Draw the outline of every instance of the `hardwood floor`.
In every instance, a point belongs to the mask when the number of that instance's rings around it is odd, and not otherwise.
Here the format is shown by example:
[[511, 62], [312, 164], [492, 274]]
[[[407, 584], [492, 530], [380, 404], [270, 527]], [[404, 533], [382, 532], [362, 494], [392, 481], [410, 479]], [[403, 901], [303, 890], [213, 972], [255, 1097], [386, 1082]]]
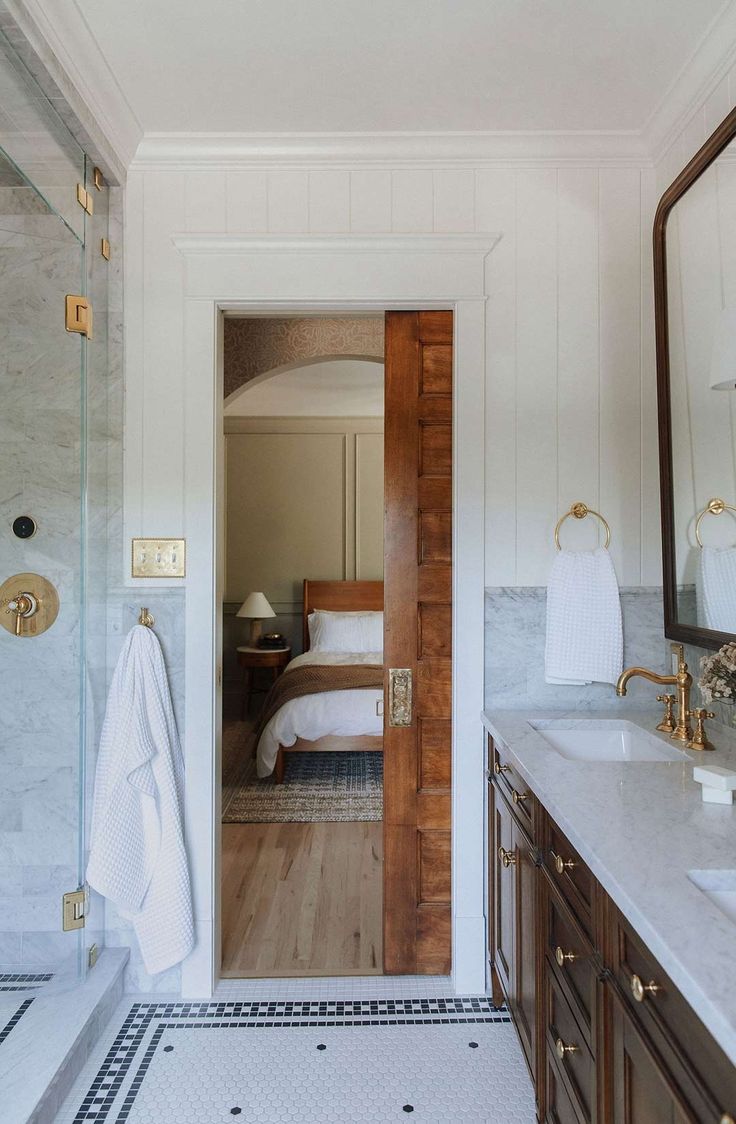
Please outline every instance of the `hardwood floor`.
[[222, 825], [222, 976], [229, 977], [350, 975], [383, 974], [382, 925], [382, 822], [323, 822], [317, 823], [231, 824]]

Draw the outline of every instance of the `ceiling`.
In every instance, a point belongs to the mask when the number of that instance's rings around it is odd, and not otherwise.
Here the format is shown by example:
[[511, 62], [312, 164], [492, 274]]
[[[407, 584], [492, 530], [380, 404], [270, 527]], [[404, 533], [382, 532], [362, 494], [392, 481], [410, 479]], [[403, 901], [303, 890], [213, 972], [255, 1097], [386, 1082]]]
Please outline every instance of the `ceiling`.
[[319, 133], [610, 130], [641, 130], [723, 6], [723, 0], [309, 0], [95, 0], [35, 0], [46, 21], [60, 32], [80, 17], [143, 132]]
[[382, 417], [384, 412], [384, 371], [382, 363], [364, 360], [334, 360], [295, 368], [258, 379], [242, 387], [231, 396], [225, 407], [225, 416], [276, 417], [312, 416], [365, 417]]

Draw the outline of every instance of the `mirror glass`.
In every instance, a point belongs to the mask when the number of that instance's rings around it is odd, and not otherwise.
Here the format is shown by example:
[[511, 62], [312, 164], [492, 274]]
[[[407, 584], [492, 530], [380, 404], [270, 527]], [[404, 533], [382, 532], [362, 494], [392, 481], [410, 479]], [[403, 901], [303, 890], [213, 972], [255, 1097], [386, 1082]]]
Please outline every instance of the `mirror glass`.
[[732, 141], [675, 203], [668, 216], [666, 232], [667, 287], [671, 414], [673, 537], [677, 624], [736, 635], [736, 141]]

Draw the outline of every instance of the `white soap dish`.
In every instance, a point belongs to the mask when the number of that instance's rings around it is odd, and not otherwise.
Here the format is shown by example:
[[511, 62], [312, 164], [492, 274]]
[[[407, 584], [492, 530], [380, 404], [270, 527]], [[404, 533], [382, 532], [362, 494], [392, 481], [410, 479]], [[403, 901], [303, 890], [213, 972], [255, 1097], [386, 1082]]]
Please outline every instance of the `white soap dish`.
[[693, 770], [693, 780], [702, 785], [702, 798], [704, 802], [728, 805], [733, 804], [733, 793], [736, 788], [736, 771], [731, 770], [716, 766], [695, 766]]

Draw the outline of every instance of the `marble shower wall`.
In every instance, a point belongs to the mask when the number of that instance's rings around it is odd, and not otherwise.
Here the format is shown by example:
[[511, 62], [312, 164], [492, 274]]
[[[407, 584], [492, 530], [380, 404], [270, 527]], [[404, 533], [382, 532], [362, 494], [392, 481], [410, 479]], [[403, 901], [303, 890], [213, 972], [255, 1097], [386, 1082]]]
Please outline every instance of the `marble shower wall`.
[[[544, 676], [544, 662], [546, 619], [546, 587], [493, 587], [486, 589], [485, 608], [485, 699], [488, 708], [626, 709], [634, 704], [652, 702], [652, 685], [640, 679], [632, 680], [625, 699], [618, 699], [612, 686], [596, 683], [584, 687], [547, 685]], [[624, 665], [639, 664], [664, 673], [669, 673], [666, 644], [663, 632], [662, 589], [654, 587], [622, 588], [621, 595], [624, 635]]]
[[[80, 754], [81, 574], [82, 340], [63, 331], [64, 294], [78, 289], [82, 259], [81, 243], [30, 187], [4, 186], [0, 188], [0, 394], [0, 574], [3, 579], [26, 570], [42, 574], [56, 586], [60, 600], [60, 613], [53, 627], [39, 637], [20, 639], [0, 629], [0, 667], [4, 699], [0, 750], [0, 965], [9, 968], [77, 968], [78, 934], [60, 932], [60, 894], [78, 884]], [[39, 525], [36, 536], [24, 541], [12, 535], [12, 521], [20, 514], [31, 514]]]

